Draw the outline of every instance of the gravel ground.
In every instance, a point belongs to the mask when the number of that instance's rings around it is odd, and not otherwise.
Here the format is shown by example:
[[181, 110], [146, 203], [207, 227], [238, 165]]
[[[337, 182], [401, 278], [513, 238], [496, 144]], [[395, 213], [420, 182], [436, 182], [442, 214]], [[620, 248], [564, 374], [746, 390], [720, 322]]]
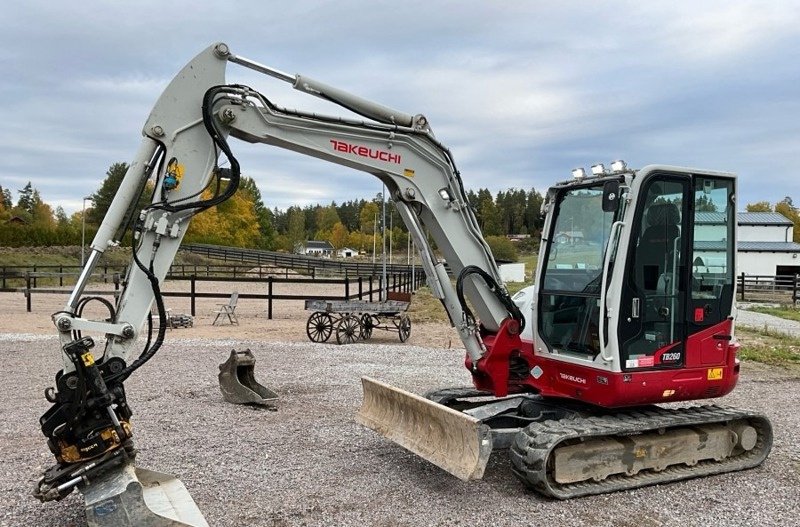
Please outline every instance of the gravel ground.
[[800, 337], [800, 322], [792, 320], [786, 319], [763, 313], [747, 310], [747, 305], [739, 305], [737, 311], [736, 321], [738, 325], [761, 330], [766, 328], [770, 330], [788, 334], [795, 337]]
[[[471, 525], [626, 526], [796, 525], [800, 500], [800, 380], [783, 371], [746, 363], [738, 389], [721, 402], [767, 413], [776, 431], [773, 452], [763, 466], [749, 471], [564, 502], [547, 500], [525, 489], [512, 475], [506, 453], [495, 453], [482, 480], [465, 484], [352, 421], [361, 399], [359, 377], [367, 374], [420, 394], [431, 387], [468, 384], [461, 351], [392, 344], [359, 344], [346, 347], [318, 344], [171, 338], [159, 354], [127, 383], [129, 400], [133, 407], [139, 466], [175, 474], [182, 479], [212, 526], [296, 526], [331, 525], [430, 526]], [[30, 493], [38, 473], [53, 462], [36, 422], [47, 406], [41, 394], [60, 365], [56, 337], [25, 334], [0, 334], [0, 350], [6, 362], [0, 373], [0, 437], [5, 460], [0, 471], [0, 526], [84, 527], [81, 495], [74, 493], [60, 503], [39, 504]], [[250, 347], [257, 358], [256, 377], [281, 395], [280, 411], [272, 412], [224, 403], [217, 385], [218, 366], [231, 350]]]

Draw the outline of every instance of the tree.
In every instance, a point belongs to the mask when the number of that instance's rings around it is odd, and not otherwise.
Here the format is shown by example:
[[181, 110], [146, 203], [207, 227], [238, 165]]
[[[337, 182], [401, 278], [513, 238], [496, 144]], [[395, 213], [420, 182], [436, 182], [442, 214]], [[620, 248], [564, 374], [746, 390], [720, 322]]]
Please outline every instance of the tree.
[[800, 212], [796, 208], [792, 206], [792, 202], [791, 198], [787, 196], [784, 200], [775, 205], [775, 212], [782, 214], [794, 224], [793, 233], [793, 242], [800, 242]]
[[271, 250], [276, 247], [276, 238], [277, 234], [273, 225], [273, 214], [263, 203], [261, 194], [254, 180], [249, 177], [243, 177], [240, 182], [239, 191], [248, 194], [253, 204], [259, 226], [260, 238], [258, 245], [259, 248]]
[[12, 196], [11, 191], [7, 188], [0, 186], [0, 204], [5, 210], [9, 211], [13, 206]]
[[333, 228], [337, 223], [341, 223], [338, 213], [337, 214], [335, 203], [333, 203], [326, 207], [320, 207], [315, 210], [315, 228], [320, 231], [331, 232]]
[[287, 234], [290, 250], [294, 250], [299, 243], [303, 242], [306, 238], [305, 213], [299, 207], [293, 206], [288, 209], [287, 214]]
[[504, 236], [486, 236], [486, 242], [490, 247], [495, 258], [495, 259], [500, 260], [513, 262], [517, 261], [519, 256], [517, 248], [509, 239]]
[[52, 208], [42, 200], [38, 190], [34, 190], [31, 200], [31, 221], [33, 225], [50, 229], [55, 227], [54, 217]]
[[349, 232], [342, 222], [337, 222], [333, 227], [331, 232], [331, 236], [329, 240], [335, 249], [340, 249], [346, 247], [349, 236]]
[[22, 190], [18, 190], [19, 194], [19, 198], [17, 204], [17, 208], [21, 211], [26, 213], [32, 216], [33, 210], [33, 196], [34, 190], [30, 181], [29, 181]]
[[[186, 236], [187, 241], [197, 243], [207, 243], [238, 247], [256, 247], [260, 238], [259, 226], [254, 204], [248, 192], [236, 192], [231, 198], [216, 206], [199, 213], [193, 218]], [[206, 199], [211, 198], [211, 190], [206, 190], [201, 198]]]
[[752, 204], [747, 204], [746, 207], [747, 212], [772, 212], [772, 207], [768, 201], [760, 201]]

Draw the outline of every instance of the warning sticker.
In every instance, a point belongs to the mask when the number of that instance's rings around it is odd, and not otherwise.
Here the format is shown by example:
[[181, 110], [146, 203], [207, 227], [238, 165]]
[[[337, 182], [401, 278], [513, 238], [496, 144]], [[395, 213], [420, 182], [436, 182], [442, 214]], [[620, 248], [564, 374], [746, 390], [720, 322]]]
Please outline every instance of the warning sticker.
[[721, 380], [723, 377], [723, 369], [721, 368], [710, 368], [707, 372], [707, 379], [710, 380]]

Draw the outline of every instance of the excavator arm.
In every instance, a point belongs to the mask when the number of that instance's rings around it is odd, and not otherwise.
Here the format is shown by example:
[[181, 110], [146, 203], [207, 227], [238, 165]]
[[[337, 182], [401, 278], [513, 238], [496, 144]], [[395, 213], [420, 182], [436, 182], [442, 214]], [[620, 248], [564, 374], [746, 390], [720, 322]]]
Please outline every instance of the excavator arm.
[[[85, 494], [90, 525], [190, 525], [206, 524], [183, 486], [175, 478], [134, 467], [131, 417], [123, 382], [156, 353], [164, 341], [165, 311], [159, 290], [189, 225], [192, 216], [229, 198], [237, 189], [240, 167], [228, 142], [229, 137], [253, 143], [269, 144], [372, 174], [385, 184], [421, 255], [431, 290], [442, 302], [467, 349], [467, 363], [476, 375], [492, 375], [480, 370], [488, 337], [517, 338], [524, 319], [501, 283], [493, 256], [481, 233], [450, 152], [435, 137], [425, 116], [404, 114], [300, 75], [290, 75], [232, 54], [226, 44], [218, 43], [201, 52], [178, 73], [158, 100], [144, 126], [142, 143], [91, 245], [92, 251], [65, 308], [52, 316], [61, 340], [64, 366], [46, 397], [53, 404], [39, 421], [57, 462], [37, 484], [36, 494], [41, 500], [60, 499], [77, 487]], [[80, 317], [88, 281], [104, 250], [119, 243], [131, 210], [143, 191], [152, 188], [152, 202], [133, 220], [134, 251], [122, 292], [107, 321], [88, 320]], [[295, 88], [337, 104], [366, 119], [322, 115], [281, 108], [251, 87], [225, 84], [225, 71], [229, 61], [293, 84]], [[358, 420], [388, 436], [407, 425], [391, 421], [401, 407], [427, 416], [439, 406], [365, 379], [365, 403]], [[462, 477], [480, 477], [492, 444], [476, 420], [450, 418], [440, 444], [462, 435], [475, 436], [477, 459], [457, 468], [447, 460], [437, 460], [437, 449], [393, 436], [400, 443]], [[428, 233], [457, 278], [454, 287], [443, 264], [434, 257]], [[83, 333], [98, 333], [106, 336], [104, 351], [93, 353], [94, 341]], [[150, 316], [154, 302], [160, 322], [155, 333]], [[499, 374], [498, 393], [507, 390]], [[220, 154], [227, 159], [228, 166], [221, 169]], [[136, 353], [146, 332], [144, 351]], [[126, 511], [127, 524], [116, 511]]]

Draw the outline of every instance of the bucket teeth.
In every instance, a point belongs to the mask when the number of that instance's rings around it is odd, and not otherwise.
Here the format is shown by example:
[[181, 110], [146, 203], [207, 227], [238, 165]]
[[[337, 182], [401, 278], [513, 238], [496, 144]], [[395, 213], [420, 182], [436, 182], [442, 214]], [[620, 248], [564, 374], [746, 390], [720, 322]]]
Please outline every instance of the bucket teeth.
[[419, 396], [366, 377], [362, 377], [363, 395], [363, 404], [356, 416], [357, 422], [375, 431], [410, 451], [465, 481], [482, 478], [487, 463], [493, 447], [491, 430], [475, 418]]
[[242, 351], [232, 350], [228, 359], [220, 365], [219, 382], [223, 398], [228, 402], [236, 404], [247, 404], [264, 406], [270, 409], [277, 409], [279, 395], [257, 382], [254, 375], [255, 358], [250, 349]]

